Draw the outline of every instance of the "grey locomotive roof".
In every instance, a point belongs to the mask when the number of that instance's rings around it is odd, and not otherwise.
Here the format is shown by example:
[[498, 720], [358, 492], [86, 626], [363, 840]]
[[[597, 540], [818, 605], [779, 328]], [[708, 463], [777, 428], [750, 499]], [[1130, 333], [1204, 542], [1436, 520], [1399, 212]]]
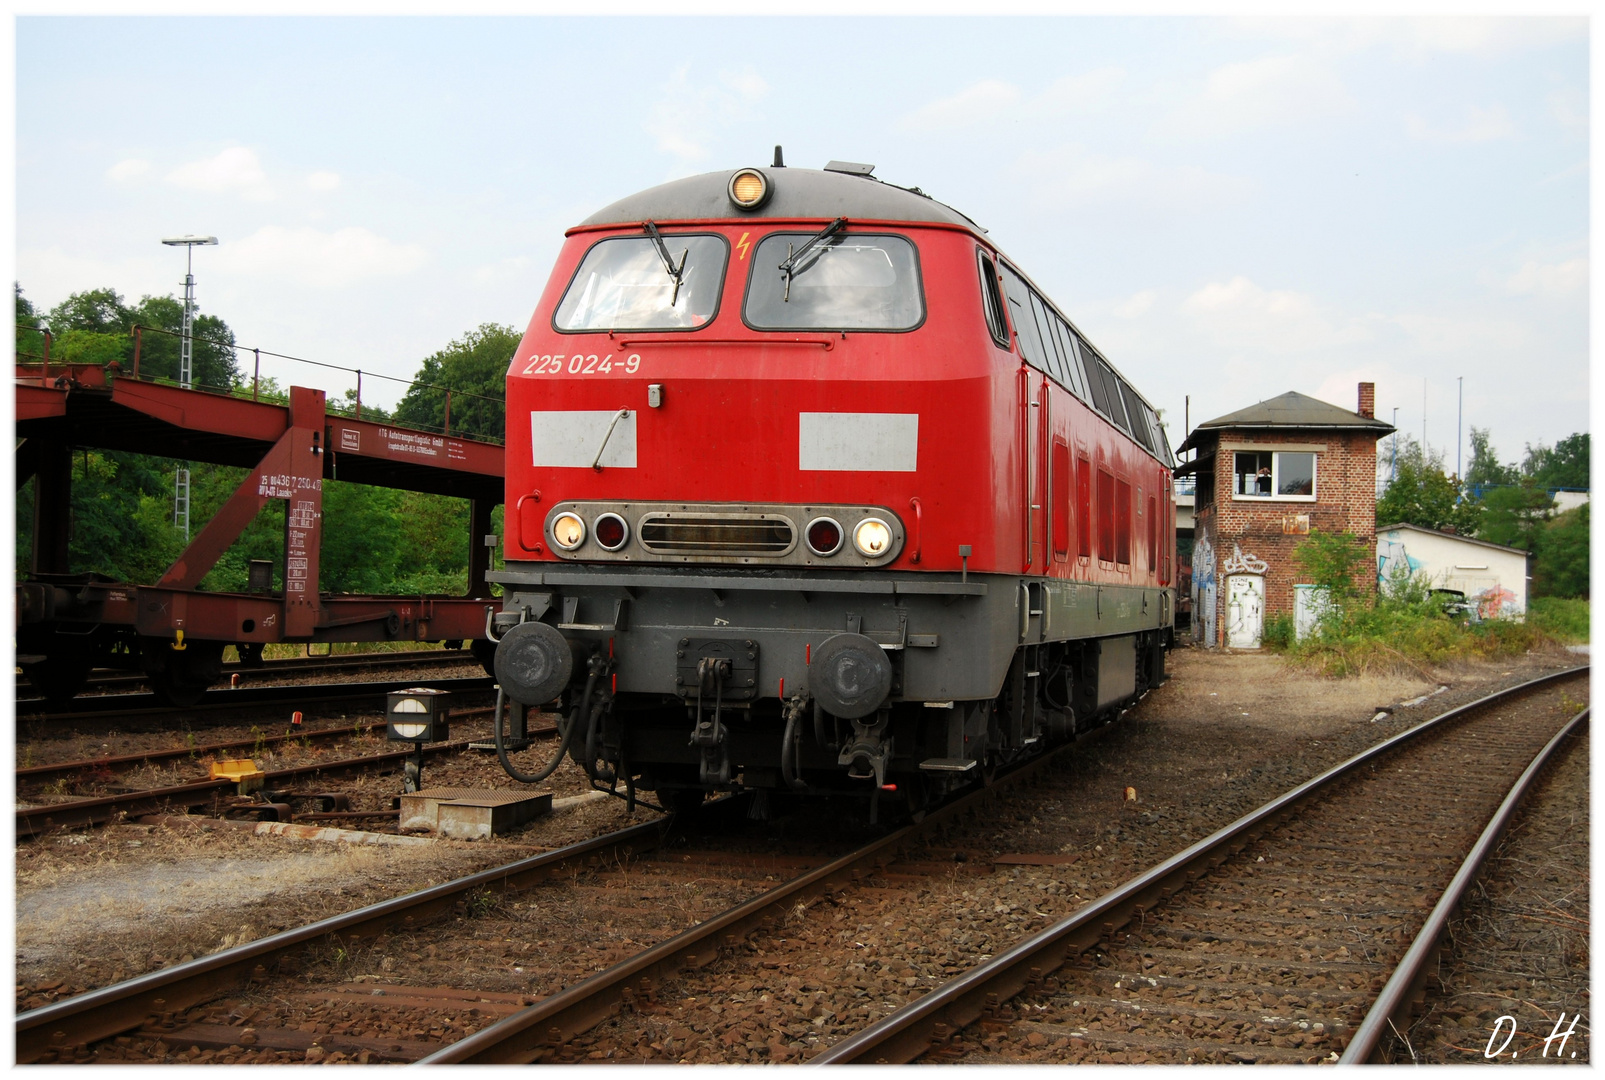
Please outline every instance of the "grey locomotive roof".
[[1394, 431], [1393, 426], [1378, 419], [1366, 417], [1296, 392], [1289, 392], [1223, 416], [1199, 424], [1178, 450], [1184, 450], [1197, 445], [1197, 436], [1203, 433], [1226, 429], [1244, 429], [1267, 430], [1302, 428], [1328, 429], [1351, 428], [1371, 429], [1380, 437]]
[[583, 220], [581, 226], [721, 218], [831, 219], [838, 217], [951, 224], [984, 232], [968, 217], [929, 197], [867, 177], [808, 169], [766, 167], [761, 170], [773, 186], [771, 198], [758, 211], [740, 211], [729, 199], [727, 186], [736, 169], [707, 173], [670, 182], [627, 196]]

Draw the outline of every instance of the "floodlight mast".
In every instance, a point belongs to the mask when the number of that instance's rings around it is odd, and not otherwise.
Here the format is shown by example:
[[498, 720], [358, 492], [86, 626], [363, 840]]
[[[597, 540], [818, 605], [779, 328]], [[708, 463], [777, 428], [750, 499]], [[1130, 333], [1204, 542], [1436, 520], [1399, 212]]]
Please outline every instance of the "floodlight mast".
[[162, 243], [169, 246], [184, 246], [186, 250], [186, 271], [184, 304], [183, 311], [179, 381], [182, 388], [190, 388], [192, 379], [192, 325], [194, 305], [194, 279], [192, 271], [193, 246], [214, 246], [219, 243], [215, 236], [186, 235], [179, 237], [163, 238]]
[[[192, 380], [192, 327], [194, 304], [194, 279], [192, 271], [193, 246], [215, 246], [218, 242], [217, 237], [188, 234], [180, 237], [163, 238], [162, 243], [168, 246], [184, 246], [186, 250], [186, 270], [184, 304], [183, 308], [179, 381], [182, 388], [190, 389]], [[183, 530], [187, 542], [190, 536], [189, 522], [190, 480], [187, 464], [181, 462], [175, 473], [174, 523]]]

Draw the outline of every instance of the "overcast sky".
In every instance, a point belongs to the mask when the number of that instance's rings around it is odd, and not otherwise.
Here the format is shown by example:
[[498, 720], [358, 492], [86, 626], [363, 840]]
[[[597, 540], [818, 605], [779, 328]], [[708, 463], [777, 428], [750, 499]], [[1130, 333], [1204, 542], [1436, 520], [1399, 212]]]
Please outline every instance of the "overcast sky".
[[[1185, 395], [1194, 424], [1293, 389], [1353, 409], [1358, 381], [1376, 381], [1378, 414], [1420, 437], [1426, 391], [1426, 438], [1455, 464], [1456, 378], [1464, 375], [1464, 424], [1490, 428], [1503, 459], [1588, 427], [1588, 33], [1584, 19], [1251, 20], [1218, 18], [667, 19], [631, 18], [85, 18], [19, 18], [16, 36], [16, 277], [33, 303], [47, 309], [75, 291], [109, 285], [128, 297], [182, 292], [183, 254], [158, 242], [171, 233], [215, 233], [222, 245], [195, 253], [201, 310], [227, 320], [241, 344], [406, 377], [426, 355], [484, 321], [526, 326], [566, 228], [618, 197], [675, 177], [767, 162], [779, 142], [789, 165], [819, 167], [832, 158], [875, 163], [877, 177], [920, 188], [975, 218], [1165, 414], [1173, 446], [1182, 440]], [[281, 380], [344, 389], [328, 372], [274, 370]], [[364, 386], [364, 398], [392, 402], [399, 392]]]

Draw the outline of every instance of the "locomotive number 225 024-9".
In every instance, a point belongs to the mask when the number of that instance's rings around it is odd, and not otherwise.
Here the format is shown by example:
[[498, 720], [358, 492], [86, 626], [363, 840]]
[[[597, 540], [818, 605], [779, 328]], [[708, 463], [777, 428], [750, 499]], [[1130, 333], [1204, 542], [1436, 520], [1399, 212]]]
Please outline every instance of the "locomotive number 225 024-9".
[[564, 372], [573, 375], [637, 373], [642, 357], [633, 353], [625, 358], [616, 360], [612, 353], [602, 357], [595, 354], [552, 355], [548, 354], [531, 357], [522, 372], [523, 375], [554, 375]]

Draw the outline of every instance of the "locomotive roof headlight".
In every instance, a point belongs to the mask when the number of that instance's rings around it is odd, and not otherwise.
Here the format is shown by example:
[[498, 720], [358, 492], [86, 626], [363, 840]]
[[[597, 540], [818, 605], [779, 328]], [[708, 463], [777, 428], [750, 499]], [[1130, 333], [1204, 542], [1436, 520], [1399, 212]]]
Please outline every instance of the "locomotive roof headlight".
[[557, 517], [552, 524], [553, 541], [565, 550], [575, 550], [585, 541], [586, 529], [583, 519], [571, 512], [565, 512]]
[[730, 200], [741, 210], [756, 210], [766, 203], [772, 192], [772, 186], [764, 173], [754, 168], [740, 169], [732, 175], [728, 184], [728, 192]]
[[884, 521], [873, 517], [865, 519], [858, 524], [853, 533], [854, 544], [860, 554], [867, 558], [877, 558], [883, 555], [890, 549], [892, 542], [892, 531]]
[[844, 538], [844, 532], [839, 522], [828, 516], [815, 518], [807, 524], [804, 532], [807, 546], [815, 555], [826, 557], [834, 555], [841, 549]]
[[601, 515], [593, 521], [593, 533], [598, 545], [608, 551], [616, 551], [623, 547], [629, 538], [629, 526], [619, 514], [609, 512]]

